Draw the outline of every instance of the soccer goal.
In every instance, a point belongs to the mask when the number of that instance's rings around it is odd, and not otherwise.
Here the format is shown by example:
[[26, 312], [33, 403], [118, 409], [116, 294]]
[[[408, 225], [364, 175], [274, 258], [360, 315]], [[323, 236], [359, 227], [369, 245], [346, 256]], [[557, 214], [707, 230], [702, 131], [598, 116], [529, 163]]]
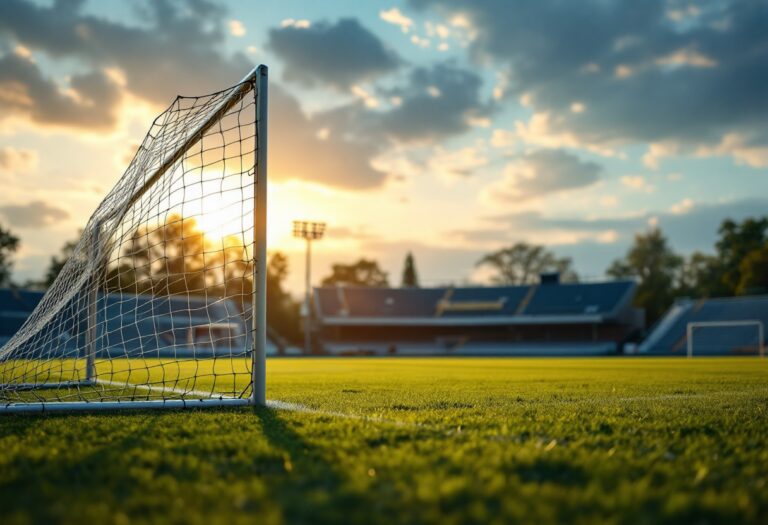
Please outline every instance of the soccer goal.
[[764, 325], [760, 320], [736, 320], [734, 321], [723, 321], [691, 322], [687, 324], [687, 357], [691, 358], [695, 355], [757, 355], [765, 358]]
[[71, 257], [21, 329], [0, 350], [0, 413], [36, 411], [265, 405], [267, 160], [267, 67], [260, 65], [235, 86], [206, 96], [179, 97], [156, 118], [124, 174], [90, 218]]

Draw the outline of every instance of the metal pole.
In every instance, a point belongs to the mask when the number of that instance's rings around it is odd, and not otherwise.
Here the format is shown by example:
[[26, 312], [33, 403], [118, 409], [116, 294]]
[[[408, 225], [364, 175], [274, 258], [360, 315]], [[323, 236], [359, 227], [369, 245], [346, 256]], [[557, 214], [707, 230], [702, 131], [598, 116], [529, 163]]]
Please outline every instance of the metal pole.
[[692, 340], [693, 332], [693, 325], [689, 323], [687, 326], [687, 357], [692, 359], [693, 353], [693, 338]]
[[91, 259], [97, 266], [92, 275], [92, 281], [90, 284], [88, 294], [88, 308], [85, 355], [86, 359], [86, 381], [91, 382], [95, 379], [95, 362], [97, 331], [97, 313], [98, 289], [101, 261], [98, 253], [101, 225], [99, 222], [95, 222], [90, 244], [89, 249]]
[[267, 215], [267, 156], [268, 106], [268, 68], [264, 65], [257, 67], [257, 73], [255, 78], [257, 99], [256, 114], [256, 132], [257, 136], [255, 162], [254, 205], [254, 225], [253, 310], [252, 314], [253, 334], [252, 369], [252, 384], [251, 403], [257, 405], [266, 407], [266, 333], [267, 329], [266, 316], [267, 303], [266, 299]]
[[759, 350], [759, 354], [760, 358], [765, 357], [764, 340], [764, 326], [762, 322], [758, 323]]
[[305, 288], [305, 354], [307, 355], [311, 354], [311, 289], [311, 239], [307, 236], [306, 241]]

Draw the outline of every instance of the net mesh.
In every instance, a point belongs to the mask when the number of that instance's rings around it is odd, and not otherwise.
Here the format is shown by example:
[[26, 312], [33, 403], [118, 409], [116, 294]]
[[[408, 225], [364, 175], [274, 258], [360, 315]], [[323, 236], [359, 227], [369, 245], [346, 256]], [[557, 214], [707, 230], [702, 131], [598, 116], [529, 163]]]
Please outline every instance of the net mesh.
[[258, 137], [255, 82], [247, 81], [220, 92], [200, 97], [179, 97], [155, 120], [126, 171], [91, 216], [71, 257], [22, 328], [0, 351], [0, 403], [83, 401], [119, 401], [245, 397], [250, 396], [254, 249], [254, 198]]

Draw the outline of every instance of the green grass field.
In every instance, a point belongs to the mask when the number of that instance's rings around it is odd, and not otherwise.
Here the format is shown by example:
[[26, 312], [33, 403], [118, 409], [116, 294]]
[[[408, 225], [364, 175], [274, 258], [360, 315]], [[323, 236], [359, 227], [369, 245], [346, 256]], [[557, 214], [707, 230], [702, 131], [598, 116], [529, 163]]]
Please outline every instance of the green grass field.
[[312, 411], [225, 409], [200, 411], [99, 413], [70, 415], [0, 417], [0, 521], [5, 525], [31, 523], [183, 523], [187, 524], [274, 523], [538, 523], [768, 523], [768, 362], [754, 358], [710, 359], [359, 359], [277, 359], [269, 361], [269, 398], [303, 405]]

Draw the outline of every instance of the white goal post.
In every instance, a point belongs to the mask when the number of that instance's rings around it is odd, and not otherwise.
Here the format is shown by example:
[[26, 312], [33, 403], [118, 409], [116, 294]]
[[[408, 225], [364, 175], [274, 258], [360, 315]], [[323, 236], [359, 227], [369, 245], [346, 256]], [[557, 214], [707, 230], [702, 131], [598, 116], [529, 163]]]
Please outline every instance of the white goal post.
[[687, 357], [692, 358], [694, 354], [694, 335], [697, 328], [729, 328], [751, 326], [756, 327], [757, 337], [756, 345], [759, 357], [765, 357], [764, 328], [763, 322], [759, 320], [735, 320], [733, 321], [713, 321], [691, 322], [687, 323], [687, 330], [686, 334], [687, 344]]
[[0, 350], [0, 413], [266, 405], [267, 147], [268, 95], [268, 68], [258, 65], [236, 85], [213, 94], [196, 97], [178, 97], [154, 122], [121, 179], [103, 200], [89, 220], [70, 258], [20, 330]]

